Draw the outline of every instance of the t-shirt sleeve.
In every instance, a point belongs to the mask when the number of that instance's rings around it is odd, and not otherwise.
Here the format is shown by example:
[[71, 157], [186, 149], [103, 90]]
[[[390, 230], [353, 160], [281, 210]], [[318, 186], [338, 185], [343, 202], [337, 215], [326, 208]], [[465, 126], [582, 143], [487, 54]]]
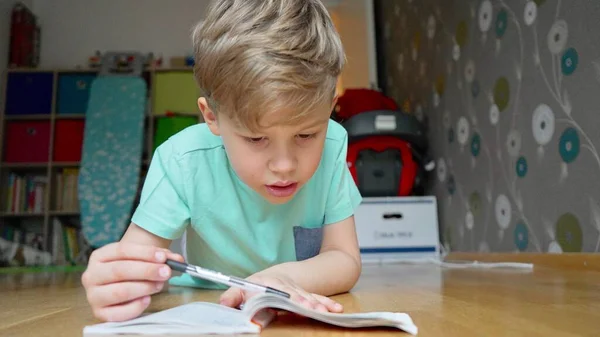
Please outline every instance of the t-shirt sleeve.
[[132, 222], [139, 226], [156, 235], [168, 239], [175, 239], [181, 236], [189, 223], [190, 213], [186, 200], [184, 190], [184, 181], [180, 165], [172, 150], [171, 144], [167, 141], [157, 148], [149, 168], [142, 190], [139, 204], [132, 217]]
[[353, 215], [355, 210], [362, 201], [362, 197], [356, 185], [347, 165], [347, 146], [348, 140], [347, 133], [344, 132], [344, 137], [338, 149], [337, 156], [334, 163], [332, 178], [326, 204], [324, 224], [329, 224], [338, 222], [347, 218]]

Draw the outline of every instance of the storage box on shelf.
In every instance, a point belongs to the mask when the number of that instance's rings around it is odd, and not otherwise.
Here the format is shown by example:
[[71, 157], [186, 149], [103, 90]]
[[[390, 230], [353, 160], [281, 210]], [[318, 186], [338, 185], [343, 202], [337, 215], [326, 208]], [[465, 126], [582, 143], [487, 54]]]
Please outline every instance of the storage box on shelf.
[[96, 73], [69, 73], [65, 72], [58, 75], [57, 107], [56, 113], [60, 115], [77, 114], [83, 114], [87, 109], [87, 105], [89, 98], [90, 88], [93, 81], [96, 77]]
[[[78, 176], [85, 126], [87, 106], [92, 85], [97, 73], [96, 69], [9, 69], [3, 77], [5, 104], [0, 109], [0, 196], [0, 238], [6, 239], [7, 233], [37, 231], [41, 240], [41, 250], [53, 253], [62, 252], [57, 234], [69, 239], [68, 246], [73, 247], [78, 239], [73, 236], [80, 232], [72, 229], [79, 223]], [[144, 129], [145, 134], [142, 177], [146, 174], [146, 169], [157, 146], [171, 135], [196, 122], [203, 122], [196, 104], [198, 93], [191, 68], [160, 69], [146, 68], [143, 74], [149, 89], [147, 100], [147, 116]], [[68, 258], [53, 258], [54, 262], [60, 261], [70, 263], [76, 260], [72, 252], [64, 252]]]
[[7, 116], [20, 115], [50, 115], [53, 109], [53, 92], [55, 76], [55, 72], [51, 71], [46, 71], [32, 72], [26, 71], [22, 72], [16, 71], [17, 72], [9, 71], [6, 83], [6, 102], [5, 113]]

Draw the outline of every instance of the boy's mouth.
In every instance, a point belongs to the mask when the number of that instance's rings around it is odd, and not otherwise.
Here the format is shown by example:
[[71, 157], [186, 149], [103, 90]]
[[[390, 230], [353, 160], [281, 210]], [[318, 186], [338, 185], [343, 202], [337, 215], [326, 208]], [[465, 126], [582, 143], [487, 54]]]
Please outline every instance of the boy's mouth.
[[296, 190], [298, 184], [295, 182], [279, 182], [270, 185], [266, 185], [266, 188], [268, 192], [272, 195], [276, 197], [287, 197], [292, 195]]

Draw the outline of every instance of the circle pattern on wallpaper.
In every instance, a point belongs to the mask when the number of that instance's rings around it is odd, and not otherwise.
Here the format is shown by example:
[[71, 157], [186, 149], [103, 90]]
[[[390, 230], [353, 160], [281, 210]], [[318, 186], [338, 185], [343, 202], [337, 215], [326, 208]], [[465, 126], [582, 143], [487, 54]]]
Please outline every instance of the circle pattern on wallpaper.
[[471, 85], [471, 91], [473, 98], [477, 98], [479, 94], [480, 90], [480, 84], [478, 80], [474, 80]]
[[495, 205], [495, 213], [497, 222], [500, 228], [504, 230], [509, 227], [512, 215], [512, 208], [509, 199], [503, 193], [497, 197]]
[[420, 31], [416, 31], [413, 37], [413, 42], [412, 40], [413, 46], [414, 48], [418, 50], [420, 48], [421, 44], [421, 33]]
[[455, 192], [456, 188], [456, 184], [455, 179], [453, 175], [450, 175], [448, 178], [447, 185], [447, 189], [450, 195], [453, 195]]
[[465, 68], [464, 73], [465, 71], [465, 78], [467, 82], [468, 83], [469, 83], [473, 82], [475, 75], [475, 64], [473, 60], [469, 60], [466, 65]]
[[429, 39], [433, 39], [435, 37], [436, 29], [436, 21], [434, 16], [432, 15], [430, 15], [428, 19], [427, 26], [427, 35]]
[[460, 48], [460, 46], [455, 44], [453, 48], [452, 55], [453, 59], [456, 61], [458, 61], [460, 58], [461, 53]]
[[440, 182], [444, 182], [446, 178], [447, 172], [447, 167], [444, 158], [440, 158], [438, 159], [437, 168], [437, 175]]
[[463, 20], [458, 23], [458, 24], [456, 28], [455, 36], [455, 40], [458, 45], [458, 46], [462, 47], [466, 45], [468, 37], [468, 26], [467, 21]]
[[472, 214], [476, 216], [479, 215], [482, 207], [482, 200], [480, 195], [476, 190], [474, 193], [473, 191], [469, 197], [469, 209]]
[[443, 75], [440, 75], [436, 77], [435, 88], [436, 92], [440, 95], [443, 95], [445, 88], [445, 79]]
[[422, 106], [419, 104], [418, 103], [415, 107], [415, 113], [414, 111], [415, 117], [416, 119], [421, 122], [424, 120], [424, 115]]
[[537, 17], [537, 4], [533, 1], [528, 1], [526, 5], [525, 4], [524, 15], [524, 20], [525, 22], [528, 26], [532, 25], [535, 21]]
[[474, 226], [474, 218], [473, 214], [469, 211], [466, 212], [465, 221], [465, 225], [467, 229], [472, 230]]
[[562, 56], [561, 61], [561, 68], [564, 75], [570, 75], [576, 70], [578, 65], [579, 57], [577, 50], [574, 48], [570, 48], [566, 50]]
[[506, 31], [508, 24], [508, 15], [506, 10], [505, 9], [501, 9], [498, 13], [496, 17], [496, 21], [495, 30], [497, 38], [502, 38], [504, 35]]
[[443, 114], [443, 118], [442, 121], [444, 128], [448, 128], [451, 126], [450, 113], [448, 110], [445, 110]]
[[500, 112], [498, 107], [496, 104], [492, 104], [490, 108], [490, 122], [492, 125], [496, 125], [497, 124], [499, 120], [499, 116]]
[[515, 165], [516, 173], [518, 177], [524, 178], [527, 174], [528, 170], [528, 166], [527, 161], [525, 157], [521, 156], [517, 161]]
[[580, 140], [579, 136], [577, 132], [574, 128], [570, 127], [563, 131], [559, 140], [559, 152], [562, 159], [565, 163], [571, 163], [577, 158], [580, 151]]
[[556, 224], [556, 236], [557, 240], [561, 247], [564, 252], [581, 252], [583, 244], [583, 234], [580, 225], [579, 221], [576, 216], [571, 213], [564, 213], [558, 220]]
[[527, 249], [529, 241], [529, 234], [527, 226], [521, 222], [520, 222], [515, 226], [514, 233], [514, 239], [515, 245], [519, 250], [520, 251], [524, 251]]
[[547, 41], [548, 47], [551, 53], [555, 55], [561, 53], [564, 49], [566, 45], [568, 38], [568, 26], [566, 21], [562, 20], [559, 20], [554, 22], [549, 31], [547, 35]]
[[490, 0], [483, 0], [479, 8], [478, 19], [479, 17], [479, 27], [482, 32], [486, 32], [490, 29], [492, 21], [493, 9], [492, 4]]
[[510, 98], [510, 86], [508, 81], [505, 77], [501, 77], [496, 80], [494, 88], [494, 102], [498, 107], [499, 111], [503, 111], [507, 108]]
[[521, 148], [522, 144], [522, 140], [521, 135], [518, 130], [511, 130], [508, 135], [506, 144], [509, 155], [513, 157], [517, 157], [519, 155]]
[[404, 70], [404, 55], [403, 53], [399, 53], [397, 57], [397, 69], [400, 73], [401, 72]]
[[551, 241], [548, 247], [548, 253], [562, 253], [562, 249], [559, 244], [559, 243], [555, 241]]
[[481, 147], [481, 139], [480, 135], [476, 132], [474, 132], [472, 137], [471, 140], [471, 153], [473, 157], [477, 157], [480, 153]]
[[464, 145], [467, 143], [469, 136], [469, 123], [466, 117], [462, 116], [458, 121], [457, 123], [457, 127], [458, 133], [457, 138], [458, 142], [462, 145]]
[[438, 93], [437, 92], [433, 92], [432, 98], [432, 102], [434, 107], [438, 107], [440, 103], [440, 97]]
[[539, 145], [545, 145], [549, 143], [553, 136], [555, 129], [555, 117], [553, 112], [551, 108], [547, 105], [542, 103], [536, 107], [533, 113], [532, 118], [532, 129], [534, 138]]

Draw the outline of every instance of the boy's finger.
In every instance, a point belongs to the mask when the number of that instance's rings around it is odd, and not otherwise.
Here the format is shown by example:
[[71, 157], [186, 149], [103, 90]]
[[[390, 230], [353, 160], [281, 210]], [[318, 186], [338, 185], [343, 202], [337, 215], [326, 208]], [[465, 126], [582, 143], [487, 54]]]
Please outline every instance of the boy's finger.
[[113, 322], [123, 321], [135, 318], [139, 316], [149, 305], [151, 300], [150, 296], [145, 296], [123, 304], [118, 305], [99, 308], [94, 310], [94, 316], [102, 321]]
[[168, 259], [175, 260], [181, 262], [185, 262], [185, 260], [183, 256], [179, 254], [175, 253], [172, 252], [166, 249], [162, 250], [165, 251]]
[[300, 296], [299, 302], [306, 306], [310, 309], [322, 311], [327, 311], [326, 307], [323, 305], [321, 303], [314, 295], [307, 292], [303, 290], [299, 290], [298, 293], [299, 298]]
[[112, 243], [94, 251], [90, 257], [90, 263], [95, 262], [108, 262], [118, 260], [138, 260], [151, 262], [164, 263], [168, 256], [178, 255], [179, 254], [174, 254], [165, 249], [152, 246], [129, 243], [117, 242], [119, 243]]
[[164, 285], [164, 282], [139, 281], [137, 282], [119, 282], [91, 288], [88, 293], [87, 298], [89, 303], [96, 307], [106, 307], [125, 303], [148, 295], [152, 295], [161, 291]]
[[336, 313], [340, 313], [343, 312], [343, 306], [339, 303], [325, 296], [315, 294], [312, 295], [322, 304], [326, 307], [328, 311]]
[[240, 289], [232, 287], [233, 288], [230, 288], [221, 295], [220, 300], [220, 304], [223, 305], [234, 308], [238, 307], [242, 304], [244, 300], [243, 291]]
[[165, 264], [153, 263], [137, 261], [117, 261], [100, 264], [94, 269], [90, 269], [85, 272], [89, 274], [86, 277], [88, 284], [101, 285], [118, 282], [127, 281], [166, 281], [172, 274], [170, 267]]

